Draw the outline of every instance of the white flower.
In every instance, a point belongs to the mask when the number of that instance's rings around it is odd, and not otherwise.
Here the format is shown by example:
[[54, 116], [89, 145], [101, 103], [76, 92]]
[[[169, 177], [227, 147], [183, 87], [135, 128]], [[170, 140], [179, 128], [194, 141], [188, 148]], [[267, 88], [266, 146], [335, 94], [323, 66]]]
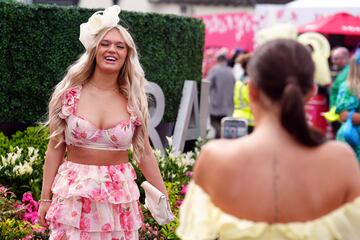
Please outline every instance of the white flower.
[[167, 142], [168, 140], [168, 145], [169, 147], [173, 146], [173, 138], [171, 137], [166, 136]]
[[26, 162], [23, 164], [19, 163], [19, 165], [14, 166], [13, 171], [15, 174], [19, 176], [27, 174], [31, 174], [33, 170], [29, 163], [27, 162]]
[[159, 159], [161, 157], [161, 153], [160, 149], [154, 149], [153, 151], [156, 158]]
[[85, 48], [85, 49], [89, 49], [94, 44], [94, 40], [97, 33], [101, 31], [102, 29], [110, 27], [116, 27], [120, 19], [119, 18], [119, 14], [121, 10], [121, 9], [118, 5], [114, 5], [105, 9], [104, 11], [95, 12], [89, 19], [87, 23], [82, 23], [80, 26], [80, 32], [79, 39]]
[[34, 147], [28, 147], [28, 156], [31, 156], [35, 149]]
[[185, 156], [185, 158], [183, 158], [183, 162], [185, 166], [192, 166], [195, 162], [195, 161], [193, 157], [193, 152], [187, 152]]

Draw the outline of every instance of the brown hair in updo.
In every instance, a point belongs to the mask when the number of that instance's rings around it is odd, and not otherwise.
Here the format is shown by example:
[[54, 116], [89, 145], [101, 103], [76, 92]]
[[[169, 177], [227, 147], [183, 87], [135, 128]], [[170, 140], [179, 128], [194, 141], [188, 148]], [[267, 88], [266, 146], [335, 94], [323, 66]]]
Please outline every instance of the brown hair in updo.
[[280, 104], [280, 118], [282, 126], [299, 142], [307, 146], [317, 146], [324, 142], [324, 138], [322, 134], [310, 128], [307, 124], [304, 107], [304, 96], [311, 91], [313, 86], [314, 68], [314, 64], [310, 54], [306, 47], [299, 43], [293, 40], [281, 39], [277, 39], [266, 43], [259, 47], [254, 53], [248, 65], [248, 72], [250, 77], [256, 86], [272, 101]]

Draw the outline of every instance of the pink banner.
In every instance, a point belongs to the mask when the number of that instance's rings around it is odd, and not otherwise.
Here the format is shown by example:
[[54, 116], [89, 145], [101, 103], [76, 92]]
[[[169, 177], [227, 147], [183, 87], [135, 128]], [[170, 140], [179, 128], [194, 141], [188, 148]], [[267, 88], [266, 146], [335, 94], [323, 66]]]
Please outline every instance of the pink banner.
[[197, 18], [201, 18], [206, 26], [205, 43], [205, 49], [210, 48], [217, 48], [226, 47], [231, 53], [234, 49], [239, 48], [244, 49], [250, 52], [253, 48], [253, 42], [254, 28], [255, 22], [252, 15], [246, 12], [240, 12], [238, 13], [228, 13], [212, 15], [194, 16]]

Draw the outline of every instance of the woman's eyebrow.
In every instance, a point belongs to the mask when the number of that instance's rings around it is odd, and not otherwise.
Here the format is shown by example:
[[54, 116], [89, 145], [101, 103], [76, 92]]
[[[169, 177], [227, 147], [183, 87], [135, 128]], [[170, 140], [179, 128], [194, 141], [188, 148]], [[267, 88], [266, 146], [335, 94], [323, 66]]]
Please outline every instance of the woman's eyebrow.
[[111, 43], [122, 44], [126, 44], [122, 41], [119, 41], [115, 42], [117, 41], [112, 42], [114, 41], [103, 39], [105, 40], [100, 41], [102, 42]]

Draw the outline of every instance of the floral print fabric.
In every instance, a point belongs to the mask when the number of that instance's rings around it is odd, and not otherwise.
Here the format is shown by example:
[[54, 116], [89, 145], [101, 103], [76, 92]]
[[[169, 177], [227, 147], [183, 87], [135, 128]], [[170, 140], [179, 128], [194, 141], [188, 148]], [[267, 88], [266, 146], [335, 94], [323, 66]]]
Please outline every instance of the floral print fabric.
[[49, 220], [51, 233], [50, 240], [58, 240], [65, 236], [69, 240], [87, 239], [96, 240], [129, 240], [138, 239], [138, 230], [141, 226], [143, 222], [141, 208], [139, 204], [139, 190], [135, 182], [136, 176], [135, 172], [130, 163], [125, 163], [117, 165], [104, 166], [86, 165], [65, 161], [60, 167], [56, 176], [52, 187], [53, 197], [53, 201], [47, 213], [46, 218], [48, 222]]
[[132, 139], [136, 126], [140, 126], [141, 122], [132, 109], [127, 105], [127, 109], [130, 114], [130, 118], [119, 122], [114, 127], [106, 129], [99, 129], [92, 123], [83, 117], [79, 116], [77, 113], [77, 107], [80, 97], [82, 86], [77, 86], [67, 90], [62, 97], [62, 107], [58, 117], [66, 120], [67, 124], [65, 131], [65, 140], [66, 144], [96, 149], [115, 150], [126, 150], [130, 148], [132, 141]]
[[[355, 110], [355, 112], [359, 113], [360, 111], [360, 102], [358, 98], [358, 97], [351, 93], [351, 92], [347, 85], [347, 82], [343, 82], [340, 86], [338, 94], [336, 101], [336, 111], [337, 113], [341, 113], [343, 111], [348, 111]], [[339, 129], [336, 135], [336, 140], [346, 142], [345, 138], [344, 137], [344, 121]], [[360, 146], [358, 146], [354, 147], [350, 145], [356, 154], [359, 164], [360, 162]], [[360, 135], [360, 126], [357, 126], [357, 130]]]

